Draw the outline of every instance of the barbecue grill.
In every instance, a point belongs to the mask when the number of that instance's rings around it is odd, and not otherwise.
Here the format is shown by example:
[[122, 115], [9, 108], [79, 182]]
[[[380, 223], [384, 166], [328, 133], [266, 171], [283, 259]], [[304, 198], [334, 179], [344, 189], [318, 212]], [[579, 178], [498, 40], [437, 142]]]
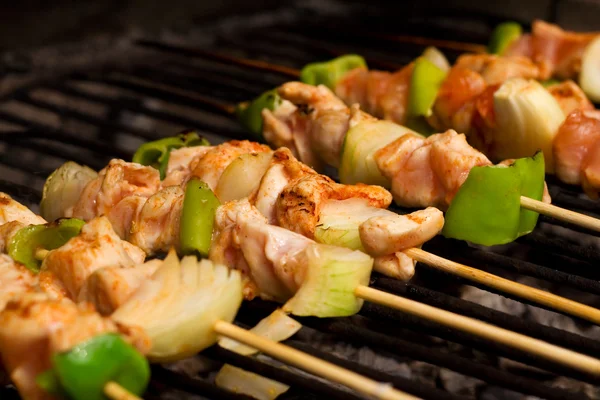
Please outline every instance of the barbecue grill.
[[[100, 170], [112, 157], [129, 159], [140, 144], [190, 128], [198, 129], [212, 144], [249, 137], [230, 116], [231, 106], [295, 77], [295, 70], [307, 63], [350, 52], [362, 54], [373, 68], [394, 69], [414, 59], [426, 44], [436, 44], [452, 59], [469, 48], [459, 43], [484, 44], [499, 18], [480, 12], [450, 12], [386, 16], [358, 2], [345, 5], [325, 2], [321, 5], [296, 5], [265, 12], [226, 18], [191, 31], [98, 40], [24, 53], [5, 53], [0, 69], [5, 74], [0, 86], [0, 189], [36, 210], [44, 180], [56, 168], [68, 159]], [[500, 345], [367, 302], [358, 316], [335, 319], [300, 318], [305, 327], [286, 344], [375, 379], [390, 382], [399, 389], [426, 399], [495, 399], [516, 398], [577, 399], [600, 398], [598, 379]], [[424, 249], [450, 259], [595, 306], [600, 306], [600, 273], [596, 267], [600, 261], [597, 234], [542, 216], [536, 231], [507, 246], [481, 248], [439, 237], [425, 244]], [[600, 328], [557, 313], [476, 288], [474, 284], [419, 264], [415, 278], [408, 284], [373, 274], [371, 286], [463, 315], [469, 316], [595, 357], [600, 357]], [[243, 395], [225, 391], [212, 383], [211, 374], [224, 362], [292, 386], [280, 399], [357, 399], [364, 398], [340, 386], [278, 364], [265, 357], [248, 358], [215, 346], [189, 362], [155, 367], [147, 399], [248, 399]], [[600, 205], [582, 196], [578, 189], [547, 178], [554, 204], [600, 218]], [[257, 301], [245, 303], [238, 315], [237, 323], [250, 327], [274, 310], [277, 304]], [[0, 389], [0, 399], [18, 399], [16, 391], [10, 387]]]

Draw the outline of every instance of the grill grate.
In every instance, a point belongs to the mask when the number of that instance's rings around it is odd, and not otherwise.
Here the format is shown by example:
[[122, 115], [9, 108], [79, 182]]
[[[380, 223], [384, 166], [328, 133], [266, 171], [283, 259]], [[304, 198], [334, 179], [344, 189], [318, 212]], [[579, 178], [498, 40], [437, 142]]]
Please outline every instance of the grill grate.
[[[308, 62], [352, 51], [366, 55], [370, 65], [391, 69], [411, 60], [423, 47], [395, 40], [392, 34], [411, 33], [443, 39], [483, 41], [496, 21], [480, 16], [468, 16], [470, 24], [445, 26], [449, 14], [442, 14], [423, 31], [422, 20], [413, 17], [399, 28], [397, 19], [389, 31], [365, 18], [364, 25], [356, 29], [343, 20], [323, 25], [324, 17], [307, 11], [292, 24], [236, 25], [236, 29], [217, 29], [210, 46], [199, 47], [189, 43], [142, 40], [132, 43], [120, 56], [119, 62], [86, 65], [82, 68], [35, 80], [0, 97], [0, 189], [31, 206], [38, 204], [45, 176], [68, 159], [100, 169], [113, 157], [129, 159], [139, 144], [187, 128], [199, 129], [213, 143], [247, 136], [229, 116], [230, 106], [237, 101], [246, 100], [291, 78], [295, 69]], [[351, 360], [334, 355], [316, 337], [334, 341], [338, 346], [369, 347], [382, 357], [413, 366], [418, 362], [459, 373], [459, 379], [473, 378], [487, 383], [486, 389], [495, 386], [547, 399], [587, 399], [598, 393], [583, 382], [598, 384], [596, 379], [432, 323], [367, 303], [359, 315], [348, 319], [301, 319], [305, 327], [289, 345], [377, 379], [392, 382], [397, 388], [424, 398], [468, 398], [478, 395], [473, 390], [447, 392], [449, 386], [440, 374], [428, 380], [413, 369], [410, 376], [359, 360]], [[491, 249], [482, 249], [439, 237], [424, 245], [426, 250], [516, 280], [536, 278], [539, 286], [570, 292], [561, 294], [597, 306], [600, 290], [596, 236], [548, 218], [541, 218], [537, 231], [513, 244]], [[508, 301], [490, 294], [485, 299], [499, 299], [503, 305], [499, 310], [477, 297], [461, 298], [466, 282], [418, 264], [416, 278], [409, 284], [374, 275], [373, 286], [600, 358], [600, 332], [581, 322], [530, 306]], [[309, 398], [361, 398], [339, 387], [291, 369], [276, 367], [261, 359], [246, 358], [214, 346], [201, 356], [235, 365], [294, 386], [282, 399]], [[173, 389], [216, 399], [243, 399], [247, 397], [225, 391], [211, 384], [206, 372], [191, 377], [161, 366], [153, 369], [153, 386], [147, 398], [169, 398], [160, 394]], [[583, 197], [574, 189], [549, 179], [549, 187], [555, 203], [591, 215], [600, 216], [599, 204]], [[237, 321], [250, 326], [273, 310], [276, 305], [256, 300], [243, 306]], [[280, 65], [275, 68], [250, 62], [234, 63], [230, 57], [246, 57]], [[561, 388], [552, 384], [559, 376], [571, 378], [571, 384]], [[2, 389], [0, 398], [17, 398], [13, 390]], [[555, 326], [557, 320], [568, 326]], [[510, 314], [521, 309], [519, 316]]]

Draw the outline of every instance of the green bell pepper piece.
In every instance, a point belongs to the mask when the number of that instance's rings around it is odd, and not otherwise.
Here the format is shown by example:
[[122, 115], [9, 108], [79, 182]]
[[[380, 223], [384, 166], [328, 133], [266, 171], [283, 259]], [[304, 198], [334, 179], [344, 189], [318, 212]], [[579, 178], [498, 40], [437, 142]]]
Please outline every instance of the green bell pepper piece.
[[490, 42], [488, 46], [488, 52], [492, 54], [496, 54], [500, 55], [504, 53], [504, 52], [512, 42], [518, 39], [522, 34], [522, 27], [518, 23], [514, 22], [504, 22], [506, 23], [499, 24], [494, 30], [491, 37]]
[[19, 230], [10, 241], [8, 245], [8, 252], [9, 256], [29, 269], [34, 272], [39, 272], [42, 261], [37, 259], [35, 254], [38, 249], [52, 250], [62, 246], [70, 239], [78, 235], [86, 221], [74, 219], [60, 219], [48, 224], [36, 225], [30, 225]]
[[68, 352], [55, 354], [52, 358], [52, 368], [37, 376], [36, 383], [51, 395], [72, 400], [108, 400], [104, 393], [104, 387], [108, 382], [113, 381], [135, 395], [142, 395], [148, 384], [150, 376], [150, 369], [149, 364], [145, 357], [132, 346], [127, 343], [117, 334], [112, 333], [97, 336], [76, 346]]
[[407, 114], [410, 118], [420, 116], [429, 117], [432, 113], [432, 108], [437, 96], [439, 89], [447, 74], [447, 72], [441, 69], [429, 60], [422, 56], [415, 59], [411, 80], [408, 103]]
[[207, 257], [210, 248], [216, 210], [220, 204], [218, 199], [206, 183], [198, 179], [192, 179], [187, 183], [185, 193], [181, 218], [180, 229], [180, 249], [182, 254], [198, 254], [203, 257]]
[[272, 111], [276, 110], [282, 102], [282, 100], [275, 89], [266, 92], [251, 101], [243, 102], [238, 104], [235, 110], [235, 115], [239, 122], [254, 135], [255, 139], [260, 141], [263, 140], [263, 123], [262, 110], [266, 108]]
[[542, 86], [546, 88], [553, 85], [562, 83], [560, 82], [562, 81], [555, 79], [547, 79], [549, 80], [542, 81], [540, 82]]
[[169, 137], [146, 143], [140, 146], [134, 155], [132, 161], [139, 164], [151, 166], [159, 170], [161, 180], [165, 178], [171, 150], [184, 147], [201, 146], [207, 146], [211, 144], [208, 141], [193, 131], [188, 131], [172, 137]]
[[341, 56], [329, 61], [312, 63], [306, 65], [302, 70], [300, 74], [300, 80], [304, 83], [312, 85], [319, 85], [321, 84], [327, 86], [329, 89], [334, 90], [339, 80], [348, 72], [357, 68], [363, 67], [367, 67], [366, 61], [362, 56], [354, 54], [350, 54]]
[[544, 158], [542, 152], [537, 152], [535, 156], [516, 160], [510, 167], [496, 166], [474, 167], [454, 198], [445, 216], [445, 223], [442, 233], [445, 237], [469, 241], [478, 244], [489, 246], [508, 243], [513, 241], [517, 238], [530, 232], [535, 228], [539, 214], [520, 207], [520, 197], [523, 196], [538, 200], [542, 199], [544, 188]]

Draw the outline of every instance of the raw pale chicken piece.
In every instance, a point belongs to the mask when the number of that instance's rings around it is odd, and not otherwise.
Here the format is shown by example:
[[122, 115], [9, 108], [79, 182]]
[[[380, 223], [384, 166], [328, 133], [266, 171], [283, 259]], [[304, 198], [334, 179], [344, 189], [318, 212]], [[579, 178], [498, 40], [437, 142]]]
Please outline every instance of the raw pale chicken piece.
[[345, 75], [338, 83], [335, 88], [335, 93], [349, 106], [358, 103], [368, 113], [378, 118], [390, 120], [403, 125], [406, 121], [406, 115], [412, 72], [414, 64], [412, 63], [393, 73], [373, 70], [369, 71], [364, 68], [356, 68]]
[[303, 236], [280, 227], [269, 225], [265, 217], [245, 199], [227, 203], [219, 208], [215, 219], [217, 232], [209, 257], [216, 262], [222, 263], [232, 268], [240, 269], [250, 283], [245, 289], [245, 298], [252, 298], [257, 295], [265, 299], [284, 301], [291, 297], [299, 287], [304, 277], [306, 263], [304, 251], [313, 241]]
[[109, 162], [107, 167], [100, 171], [98, 177], [90, 182], [85, 188], [73, 211], [73, 217], [88, 221], [97, 216], [107, 215], [120, 201], [129, 196], [134, 195], [142, 197], [148, 197], [157, 192], [160, 186], [160, 177], [157, 169], [135, 163], [126, 162], [122, 160], [114, 159]]
[[444, 224], [443, 212], [433, 207], [428, 208], [404, 215], [398, 215], [392, 212], [390, 216], [374, 217], [369, 219], [360, 225], [359, 229], [361, 241], [367, 253], [375, 257], [389, 255], [404, 250], [421, 245], [435, 236], [440, 232]]
[[127, 236], [127, 240], [142, 249], [148, 254], [152, 254], [159, 251], [167, 252], [171, 247], [175, 247], [179, 245], [179, 236], [180, 220], [183, 207], [183, 203], [185, 192], [180, 186], [172, 186], [163, 189], [148, 198], [143, 206], [135, 218]]
[[444, 133], [432, 135], [425, 139], [412, 135], [405, 135], [376, 152], [375, 157], [379, 170], [392, 182], [392, 191], [396, 203], [402, 206], [420, 208], [430, 206], [446, 209], [473, 166], [490, 165], [491, 163], [485, 156], [468, 145], [464, 134], [457, 134], [453, 129]]
[[150, 278], [161, 264], [163, 260], [155, 259], [133, 267], [107, 267], [101, 268], [92, 273], [85, 283], [79, 295], [78, 302], [86, 301], [93, 304], [98, 312], [103, 315], [109, 315], [121, 305], [134, 293], [144, 280]]
[[37, 375], [51, 367], [50, 358], [55, 352], [67, 351], [74, 346], [97, 335], [107, 333], [123, 333], [125, 339], [133, 343], [143, 354], [149, 350], [150, 342], [143, 332], [118, 326], [110, 320], [102, 317], [96, 313], [91, 305], [85, 304], [77, 305], [67, 299], [58, 300], [50, 299], [46, 294], [25, 294], [9, 302], [3, 312], [0, 313], [0, 355], [4, 365], [22, 396], [29, 400], [41, 400], [52, 399], [35, 384]]
[[4, 254], [0, 254], [0, 311], [3, 310], [7, 302], [12, 298], [26, 292], [31, 292], [36, 290], [38, 280], [36, 275], [22, 265], [16, 262], [10, 257]]
[[232, 140], [211, 148], [207, 152], [193, 160], [190, 166], [193, 177], [201, 179], [214, 191], [221, 176], [224, 171], [231, 162], [241, 155], [249, 153], [265, 152], [272, 151], [269, 147], [258, 143], [245, 140], [243, 141]]
[[169, 159], [165, 178], [162, 182], [162, 187], [177, 186], [181, 186], [185, 184], [190, 177], [191, 173], [190, 167], [193, 160], [201, 157], [209, 151], [213, 146], [192, 146], [190, 147], [183, 147], [179, 149], [172, 149], [169, 155]]
[[560, 83], [548, 86], [547, 89], [558, 102], [565, 115], [568, 115], [572, 112], [578, 109], [582, 110], [582, 111], [595, 109], [593, 105], [579, 86], [571, 80], [568, 80]]
[[73, 238], [60, 248], [50, 251], [43, 262], [40, 274], [40, 281], [43, 274], [50, 274], [62, 282], [70, 298], [77, 299], [86, 280], [97, 269], [108, 266], [131, 266], [143, 263], [145, 256], [144, 251], [133, 245], [120, 239], [114, 231], [107, 217], [98, 217], [85, 224], [79, 235]]
[[137, 219], [148, 198], [147, 197], [139, 196], [134, 194], [124, 198], [113, 207], [106, 216], [109, 220], [113, 228], [119, 237], [123, 239], [127, 239], [132, 228], [132, 225]]
[[13, 221], [18, 221], [26, 225], [37, 224], [45, 224], [46, 222], [43, 218], [35, 214], [25, 206], [14, 200], [7, 194], [0, 192], [0, 225]]
[[600, 139], [600, 111], [585, 111], [577, 110], [567, 116], [566, 120], [559, 129], [553, 143], [553, 151], [555, 159], [557, 176], [564, 182], [571, 184], [582, 184], [582, 172], [585, 164], [593, 165], [593, 159], [587, 156], [594, 157], [592, 149]]
[[511, 78], [538, 79], [540, 73], [538, 67], [528, 58], [524, 56], [500, 56], [489, 54], [466, 54], [459, 57], [456, 62], [455, 67], [460, 68], [467, 68], [479, 73], [483, 78], [486, 84], [491, 85], [501, 84]]

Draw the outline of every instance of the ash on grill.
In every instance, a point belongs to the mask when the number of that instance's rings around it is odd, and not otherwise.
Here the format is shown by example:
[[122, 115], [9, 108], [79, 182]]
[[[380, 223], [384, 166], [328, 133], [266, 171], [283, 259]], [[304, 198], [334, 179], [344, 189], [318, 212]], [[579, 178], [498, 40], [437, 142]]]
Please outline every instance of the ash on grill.
[[[216, 106], [202, 102], [199, 95], [224, 103], [243, 101], [285, 81], [282, 75], [217, 63], [176, 48], [182, 46], [208, 49], [223, 54], [258, 59], [297, 68], [310, 61], [331, 57], [332, 52], [354, 51], [382, 63], [400, 65], [416, 56], [421, 47], [360, 39], [360, 34], [377, 22], [367, 16], [361, 20], [364, 26], [349, 29], [353, 11], [362, 15], [362, 7], [348, 8], [339, 3], [319, 1], [266, 13], [226, 19], [201, 28], [191, 26], [185, 35], [168, 32], [152, 39], [135, 33], [118, 39], [107, 37], [84, 43], [44, 49], [25, 54], [4, 53], [0, 70], [21, 71], [8, 74], [0, 86], [0, 189], [35, 208], [45, 177], [68, 159], [100, 169], [113, 157], [128, 158], [142, 142], [189, 128], [196, 128], [214, 144], [246, 135], [236, 123]], [[600, 398], [600, 390], [589, 377], [544, 370], [546, 363], [408, 316], [367, 304], [358, 316], [342, 320], [302, 320], [305, 326], [290, 344], [308, 352], [342, 364], [374, 378], [392, 381], [397, 387], [426, 398], [532, 399], [537, 398]], [[446, 257], [595, 306], [600, 306], [600, 274], [595, 267], [600, 259], [598, 237], [559, 226], [556, 222], [543, 217], [535, 233], [512, 244], [496, 248], [477, 248], [438, 237], [426, 246]], [[456, 278], [419, 266], [416, 278], [409, 285], [376, 276], [374, 285], [434, 305], [477, 318], [595, 356], [600, 356], [600, 328], [565, 316], [466, 285]], [[218, 389], [209, 382], [222, 360], [294, 386], [282, 399], [305, 398], [359, 398], [344, 389], [290, 368], [273, 368], [273, 361], [263, 357], [248, 359], [215, 347], [196, 358], [153, 371], [154, 381], [147, 399], [245, 398]], [[492, 25], [468, 14], [458, 25], [443, 17], [427, 20], [432, 36], [454, 32], [459, 40], [469, 35], [480, 40], [486, 37]], [[556, 203], [598, 216], [600, 207], [571, 189], [551, 181], [550, 190]], [[238, 322], [251, 326], [275, 307], [262, 301], [244, 305]], [[405, 29], [416, 28], [422, 20], [407, 17]], [[347, 26], [343, 31], [332, 31], [333, 27]], [[148, 39], [154, 40], [163, 46], [149, 45]]]

